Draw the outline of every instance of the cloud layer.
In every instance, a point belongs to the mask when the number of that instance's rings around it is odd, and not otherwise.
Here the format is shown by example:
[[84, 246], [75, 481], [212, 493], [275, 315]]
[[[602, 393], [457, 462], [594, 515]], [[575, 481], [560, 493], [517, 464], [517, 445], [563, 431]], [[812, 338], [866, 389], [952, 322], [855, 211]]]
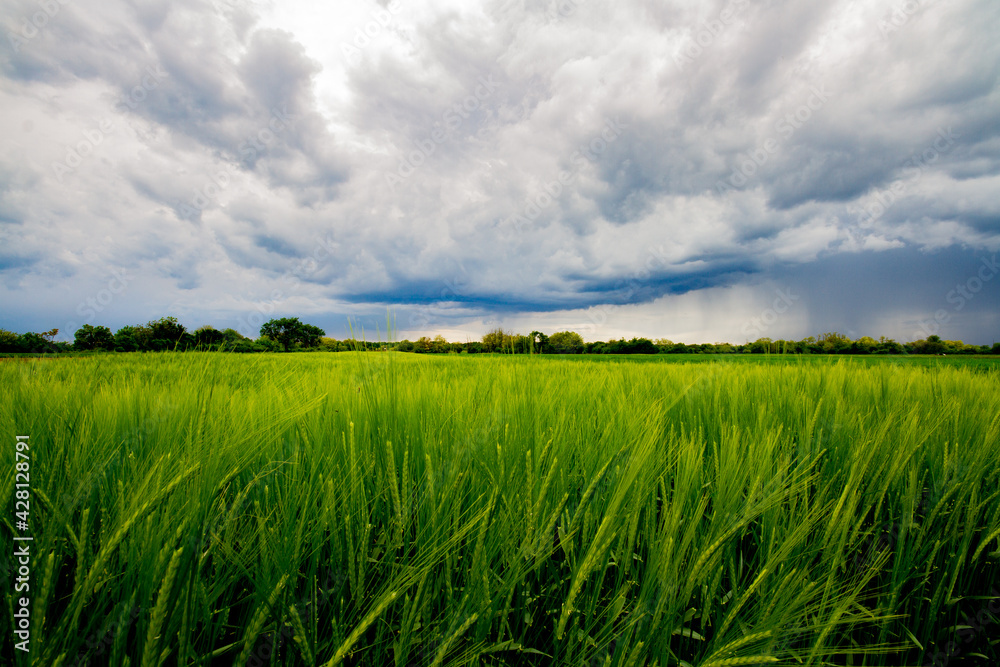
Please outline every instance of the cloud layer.
[[[771, 1], [597, 3], [593, 0], [373, 3], [318, 9], [311, 3], [14, 1], [6, 3], [0, 59], [0, 116], [4, 128], [0, 167], [0, 327], [18, 330], [60, 327], [67, 334], [84, 322], [121, 325], [173, 313], [191, 327], [207, 323], [253, 332], [272, 314], [300, 315], [341, 337], [349, 316], [371, 331], [391, 308], [403, 336], [439, 332], [464, 340], [498, 324], [527, 329], [578, 328], [590, 339], [622, 335], [664, 336], [689, 342], [811, 335], [830, 329], [911, 339], [935, 322], [941, 334], [983, 344], [1000, 337], [998, 284], [981, 272], [1000, 248], [1000, 7], [988, 0], [799, 3]], [[802, 296], [764, 330], [753, 324], [783, 289]], [[959, 303], [952, 292], [975, 278], [982, 284]]]

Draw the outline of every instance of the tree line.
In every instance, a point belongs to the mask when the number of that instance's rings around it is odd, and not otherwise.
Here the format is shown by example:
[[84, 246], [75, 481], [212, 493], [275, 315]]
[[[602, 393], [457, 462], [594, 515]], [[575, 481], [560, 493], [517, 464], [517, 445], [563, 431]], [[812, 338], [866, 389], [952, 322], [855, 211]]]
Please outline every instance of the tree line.
[[299, 322], [297, 318], [274, 319], [262, 325], [259, 338], [251, 339], [231, 328], [219, 330], [207, 325], [190, 332], [174, 317], [164, 317], [144, 324], [124, 326], [113, 333], [109, 327], [86, 324], [76, 331], [73, 343], [54, 341], [58, 328], [42, 333], [18, 334], [0, 329], [0, 352], [13, 353], [52, 353], [97, 350], [122, 352], [208, 350], [243, 352], [275, 352], [317, 347], [325, 332], [320, 328]]
[[694, 344], [676, 343], [664, 338], [656, 339], [638, 338], [585, 342], [579, 332], [563, 331], [547, 335], [538, 331], [520, 335], [497, 327], [476, 341], [449, 342], [442, 336], [422, 337], [415, 341], [377, 342], [352, 339], [340, 340], [327, 337], [322, 329], [294, 318], [276, 318], [263, 324], [256, 339], [248, 338], [232, 328], [219, 330], [207, 325], [190, 332], [174, 317], [165, 317], [139, 325], [124, 326], [114, 333], [109, 327], [86, 324], [76, 331], [72, 343], [53, 340], [59, 329], [19, 334], [0, 329], [0, 353], [57, 353], [101, 350], [118, 352], [202, 350], [247, 353], [309, 351], [393, 351], [436, 354], [457, 353], [547, 354], [870, 354], [890, 355], [915, 354], [1000, 354], [1000, 343], [976, 346], [932, 335], [924, 339], [903, 343], [884, 337], [877, 340], [866, 336], [853, 340], [835, 331], [797, 341], [765, 338], [743, 344], [717, 343]]

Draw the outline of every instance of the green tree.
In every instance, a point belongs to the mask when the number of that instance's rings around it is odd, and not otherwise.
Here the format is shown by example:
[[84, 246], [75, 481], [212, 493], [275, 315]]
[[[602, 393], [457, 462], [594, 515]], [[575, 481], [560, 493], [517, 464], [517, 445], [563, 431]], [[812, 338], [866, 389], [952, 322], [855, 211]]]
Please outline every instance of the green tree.
[[569, 331], [562, 331], [553, 334], [547, 339], [552, 348], [553, 352], [560, 354], [579, 354], [584, 350], [585, 344], [581, 335], [575, 332]]
[[318, 347], [320, 341], [323, 336], [325, 336], [325, 331], [317, 326], [309, 324], [303, 324], [298, 342], [304, 347], [311, 348]]
[[945, 349], [945, 342], [937, 335], [932, 335], [927, 338], [923, 347], [922, 353], [927, 354], [941, 354]]
[[627, 342], [623, 353], [630, 354], [658, 354], [659, 350], [653, 342], [646, 338], [636, 338], [634, 337]]
[[776, 352], [776, 347], [774, 341], [768, 337], [762, 337], [748, 345], [749, 351], [755, 354], [762, 354]]
[[516, 354], [529, 354], [532, 349], [532, 342], [529, 336], [521, 334], [514, 334], [505, 339], [505, 348], [506, 351]]
[[58, 329], [54, 329], [49, 331], [38, 333], [32, 332], [28, 332], [20, 336], [18, 342], [18, 351], [22, 352], [39, 353], [50, 353], [60, 351], [59, 344], [55, 343], [53, 339], [58, 333]]
[[150, 328], [140, 325], [138, 326], [124, 326], [117, 331], [114, 336], [114, 346], [117, 351], [140, 351], [149, 349], [152, 338]]
[[115, 345], [114, 336], [109, 328], [104, 326], [93, 326], [89, 324], [84, 324], [81, 328], [76, 331], [74, 335], [74, 348], [81, 350], [91, 350], [98, 349], [113, 350]]
[[857, 353], [862, 354], [873, 354], [879, 343], [872, 338], [867, 336], [863, 336], [854, 341], [852, 345], [852, 350]]
[[529, 337], [531, 341], [531, 344], [534, 354], [542, 354], [550, 351], [549, 341], [549, 337], [538, 331], [532, 331]]
[[799, 350], [804, 353], [817, 353], [822, 352], [821, 347], [815, 337], [810, 336], [801, 340], [796, 344]]
[[319, 345], [320, 349], [324, 351], [335, 352], [342, 351], [342, 347], [341, 342], [336, 339], [327, 337], [321, 337]]
[[244, 336], [236, 330], [232, 328], [227, 328], [222, 331], [223, 337], [223, 341], [229, 346], [243, 341], [247, 341], [251, 340]]
[[430, 351], [436, 353], [445, 353], [450, 351], [451, 347], [447, 340], [442, 335], [437, 334], [431, 342], [430, 347]]
[[482, 341], [485, 352], [504, 352], [510, 337], [503, 329], [498, 327], [484, 335]]
[[659, 338], [654, 340], [654, 343], [657, 347], [660, 353], [670, 353], [674, 352], [675, 344], [670, 339], [664, 338]]
[[201, 347], [211, 348], [220, 344], [225, 340], [225, 332], [219, 331], [210, 325], [206, 325], [196, 330], [193, 334], [195, 344]]
[[974, 353], [978, 350], [973, 346], [969, 345], [960, 340], [943, 340], [944, 348], [944, 352], [947, 354], [967, 354]]
[[19, 351], [20, 339], [20, 335], [16, 333], [1, 329], [0, 330], [0, 352], [15, 352]]
[[821, 335], [818, 339], [818, 343], [822, 351], [828, 353], [839, 353], [851, 350], [852, 341], [847, 337], [835, 332], [829, 332]]
[[148, 322], [146, 326], [150, 333], [150, 340], [148, 344], [149, 348], [160, 350], [167, 349], [171, 349], [177, 346], [186, 332], [186, 328], [174, 317], [170, 316]]
[[325, 336], [325, 331], [316, 326], [300, 322], [298, 318], [282, 318], [269, 320], [261, 326], [260, 335], [281, 344], [283, 350], [288, 351], [294, 344], [309, 348], [319, 346], [321, 337]]
[[875, 349], [875, 354], [905, 354], [905, 349], [901, 344], [894, 340], [883, 336], [881, 336]]

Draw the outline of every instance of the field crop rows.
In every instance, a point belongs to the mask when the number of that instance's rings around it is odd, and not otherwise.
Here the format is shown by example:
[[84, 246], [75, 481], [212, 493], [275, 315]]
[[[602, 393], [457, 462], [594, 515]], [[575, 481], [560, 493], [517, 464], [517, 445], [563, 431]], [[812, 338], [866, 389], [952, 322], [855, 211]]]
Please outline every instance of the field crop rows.
[[[990, 363], [958, 366], [935, 360], [919, 365], [871, 361], [646, 362], [453, 355], [433, 358], [392, 353], [239, 356], [207, 353], [151, 354], [0, 362], [2, 432], [31, 435], [31, 653], [17, 652], [7, 631], [0, 647], [21, 664], [56, 665], [659, 665], [927, 665], [1000, 664], [1000, 375]], [[9, 453], [0, 484], [7, 507], [13, 507], [14, 467]], [[13, 626], [13, 584], [4, 587], [3, 626]], [[17, 534], [10, 510], [2, 520], [4, 535]], [[5, 547], [4, 573], [16, 569]]]

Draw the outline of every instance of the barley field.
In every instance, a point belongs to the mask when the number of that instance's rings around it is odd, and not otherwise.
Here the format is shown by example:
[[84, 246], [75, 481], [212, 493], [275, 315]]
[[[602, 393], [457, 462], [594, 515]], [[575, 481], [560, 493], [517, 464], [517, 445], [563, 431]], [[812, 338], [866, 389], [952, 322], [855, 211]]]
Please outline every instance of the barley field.
[[[7, 441], [1, 484], [5, 501], [2, 626], [16, 628], [24, 596], [30, 611], [30, 652], [14, 649], [19, 636], [5, 630], [1, 653], [20, 665], [395, 665], [540, 665], [725, 667], [743, 665], [996, 665], [1000, 656], [1000, 371], [988, 360], [688, 359], [650, 360], [375, 353], [252, 355], [151, 353], [0, 361], [0, 425]], [[15, 435], [29, 436], [30, 512], [27, 531], [15, 526]], [[31, 545], [29, 591], [15, 592], [14, 545]]]

